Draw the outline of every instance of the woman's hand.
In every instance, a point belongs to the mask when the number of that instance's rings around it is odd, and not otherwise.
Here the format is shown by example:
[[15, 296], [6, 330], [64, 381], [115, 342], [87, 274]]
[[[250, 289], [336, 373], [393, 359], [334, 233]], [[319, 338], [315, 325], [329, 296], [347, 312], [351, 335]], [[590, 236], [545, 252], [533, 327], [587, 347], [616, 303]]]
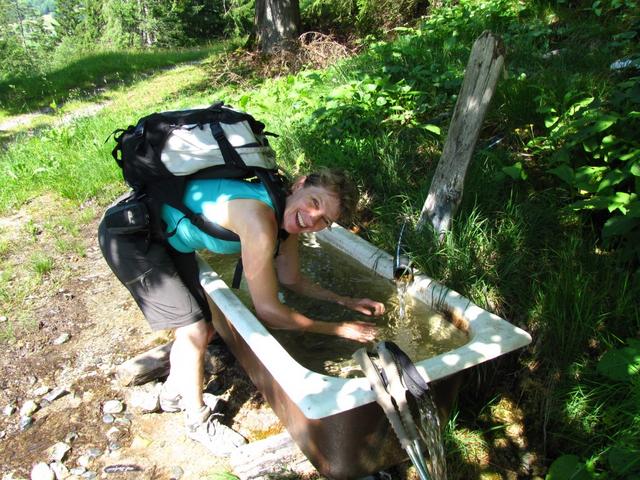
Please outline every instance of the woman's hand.
[[352, 322], [342, 322], [336, 330], [335, 334], [341, 337], [363, 343], [373, 342], [378, 334], [378, 327], [373, 323], [358, 321], [354, 321]]
[[372, 300], [368, 298], [349, 298], [342, 302], [341, 302], [344, 306], [348, 308], [368, 316], [379, 316], [385, 313], [385, 307], [383, 303]]

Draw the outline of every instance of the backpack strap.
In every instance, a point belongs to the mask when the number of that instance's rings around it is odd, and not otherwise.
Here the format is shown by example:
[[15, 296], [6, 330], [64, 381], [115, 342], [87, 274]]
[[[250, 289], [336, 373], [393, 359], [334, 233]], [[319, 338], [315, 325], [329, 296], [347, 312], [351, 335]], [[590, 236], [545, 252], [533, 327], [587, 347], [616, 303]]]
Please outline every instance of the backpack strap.
[[247, 167], [245, 163], [236, 150], [230, 143], [226, 137], [222, 128], [221, 127], [219, 122], [214, 122], [210, 124], [211, 132], [219, 147], [224, 160], [227, 165], [246, 169]]

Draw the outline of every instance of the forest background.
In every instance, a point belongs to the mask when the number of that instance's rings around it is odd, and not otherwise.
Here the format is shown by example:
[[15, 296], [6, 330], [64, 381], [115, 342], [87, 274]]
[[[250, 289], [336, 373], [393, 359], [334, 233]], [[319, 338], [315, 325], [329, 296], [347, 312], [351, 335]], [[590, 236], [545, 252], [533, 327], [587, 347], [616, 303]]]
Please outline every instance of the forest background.
[[[358, 177], [365, 191], [354, 230], [387, 252], [394, 250], [401, 224], [415, 225], [446, 137], [448, 125], [473, 40], [487, 28], [504, 39], [506, 67], [482, 131], [453, 229], [442, 244], [428, 232], [406, 234], [415, 267], [533, 334], [531, 347], [474, 370], [461, 391], [459, 403], [446, 428], [446, 448], [451, 478], [525, 478], [542, 475], [552, 479], [640, 478], [640, 143], [640, 95], [639, 8], [634, 0], [556, 1], [461, 0], [430, 3], [417, 0], [301, 0], [301, 28], [300, 42], [289, 51], [265, 56], [245, 48], [254, 30], [255, 4], [249, 1], [0, 0], [0, 121], [25, 112], [45, 112], [53, 117], [73, 109], [75, 103], [103, 99], [105, 87], [126, 91], [156, 68], [197, 61], [202, 76], [178, 94], [105, 111], [71, 125], [40, 124], [44, 134], [35, 138], [27, 132], [2, 133], [0, 211], [10, 212], [36, 195], [53, 190], [79, 204], [90, 197], [105, 205], [123, 183], [103, 141], [114, 128], [152, 111], [205, 103], [220, 96], [264, 119], [282, 135], [274, 142], [281, 161], [290, 174], [318, 165], [341, 165]], [[6, 262], [14, 245], [0, 244], [3, 266], [0, 293], [3, 312], [23, 311], [20, 325], [2, 326], [2, 342], [31, 325], [24, 297], [57, 264], [41, 255], [33, 260], [34, 279], [17, 291]], [[500, 471], [498, 459], [510, 458], [510, 471]]]

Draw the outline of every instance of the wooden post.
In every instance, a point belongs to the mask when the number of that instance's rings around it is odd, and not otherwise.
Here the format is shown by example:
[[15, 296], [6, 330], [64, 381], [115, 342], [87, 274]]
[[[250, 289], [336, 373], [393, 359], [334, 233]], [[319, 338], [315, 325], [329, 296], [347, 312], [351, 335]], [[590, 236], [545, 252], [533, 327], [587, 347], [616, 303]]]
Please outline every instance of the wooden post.
[[504, 64], [504, 49], [501, 39], [486, 30], [474, 43], [467, 66], [462, 86], [455, 107], [442, 155], [438, 164], [417, 225], [419, 232], [428, 220], [442, 242], [446, 232], [450, 230], [452, 219], [461, 203], [465, 178], [486, 112], [494, 93], [496, 85]]
[[229, 460], [234, 473], [242, 480], [263, 480], [279, 478], [306, 478], [318, 473], [294, 442], [287, 431], [256, 442], [252, 442], [240, 447], [233, 452]]

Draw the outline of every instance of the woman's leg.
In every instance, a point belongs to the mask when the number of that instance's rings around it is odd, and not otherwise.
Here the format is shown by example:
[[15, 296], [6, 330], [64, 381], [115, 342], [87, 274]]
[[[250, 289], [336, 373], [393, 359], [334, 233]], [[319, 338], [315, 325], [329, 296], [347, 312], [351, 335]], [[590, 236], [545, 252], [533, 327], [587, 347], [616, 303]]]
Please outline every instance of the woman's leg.
[[172, 390], [179, 392], [182, 397], [182, 407], [186, 410], [199, 410], [203, 405], [202, 397], [204, 377], [204, 358], [209, 338], [209, 332], [213, 330], [210, 324], [202, 320], [189, 326], [180, 327], [175, 330], [175, 339], [170, 354], [170, 375], [167, 382]]

